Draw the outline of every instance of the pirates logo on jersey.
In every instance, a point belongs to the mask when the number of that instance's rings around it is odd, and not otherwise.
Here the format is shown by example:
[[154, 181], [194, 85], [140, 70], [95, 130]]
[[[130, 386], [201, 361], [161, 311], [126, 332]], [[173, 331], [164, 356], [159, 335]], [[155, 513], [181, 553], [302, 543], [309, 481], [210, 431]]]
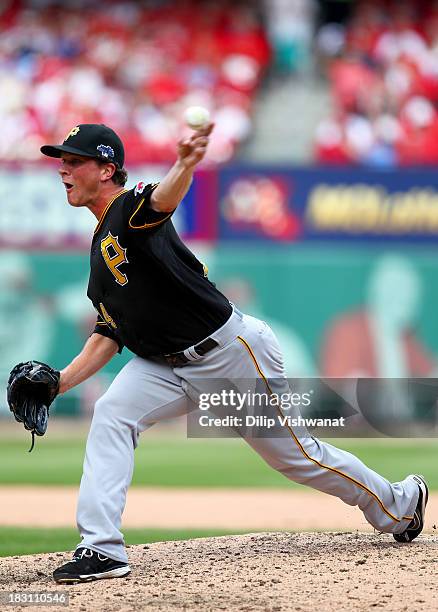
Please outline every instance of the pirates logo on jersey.
[[66, 137], [64, 141], [64, 142], [70, 138], [72, 136], [73, 136], [77, 135], [80, 130], [80, 128], [79, 126], [75, 126], [77, 127], [72, 128]]
[[[142, 194], [147, 185], [145, 182], [141, 181], [139, 182], [138, 182], [134, 190], [134, 196], [139, 195], [137, 194]], [[157, 182], [150, 185], [152, 191], [159, 183]]]
[[108, 268], [113, 275], [117, 283], [122, 286], [126, 285], [128, 281], [127, 275], [119, 270], [119, 266], [125, 263], [129, 263], [126, 254], [127, 249], [121, 246], [118, 240], [118, 236], [113, 236], [110, 231], [108, 234], [100, 243], [102, 256]]
[[142, 181], [140, 181], [136, 186], [134, 190], [134, 195], [142, 194], [147, 184]]

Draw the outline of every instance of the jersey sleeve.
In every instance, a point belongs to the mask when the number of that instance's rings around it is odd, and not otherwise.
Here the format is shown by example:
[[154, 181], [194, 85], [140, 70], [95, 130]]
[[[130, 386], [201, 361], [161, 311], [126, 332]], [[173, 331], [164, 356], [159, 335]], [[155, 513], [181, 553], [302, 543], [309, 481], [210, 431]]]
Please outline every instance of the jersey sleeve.
[[159, 183], [147, 184], [139, 182], [134, 189], [134, 198], [128, 220], [129, 229], [134, 230], [148, 230], [156, 228], [166, 222], [172, 215], [174, 211], [170, 212], [157, 212], [151, 208], [151, 195]]
[[110, 338], [118, 344], [118, 353], [121, 353], [124, 345], [120, 340], [114, 333], [110, 327], [103, 318], [99, 312], [98, 314], [96, 322], [94, 329], [92, 333], [97, 333], [103, 336]]

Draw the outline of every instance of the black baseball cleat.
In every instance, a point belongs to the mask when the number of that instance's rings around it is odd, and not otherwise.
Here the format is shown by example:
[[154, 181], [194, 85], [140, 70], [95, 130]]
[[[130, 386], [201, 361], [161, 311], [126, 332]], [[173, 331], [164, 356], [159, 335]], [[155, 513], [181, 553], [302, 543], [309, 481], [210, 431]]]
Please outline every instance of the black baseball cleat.
[[75, 552], [72, 560], [56, 569], [53, 573], [54, 580], [58, 583], [66, 583], [89, 582], [94, 580], [110, 578], [122, 577], [130, 573], [130, 568], [128, 564], [118, 561], [116, 561], [87, 548], [78, 548]]
[[428, 500], [428, 487], [423, 477], [418, 475], [412, 475], [413, 480], [416, 482], [419, 488], [419, 496], [413, 519], [409, 524], [405, 531], [397, 534], [393, 534], [394, 539], [398, 542], [403, 543], [411, 542], [422, 532], [424, 525], [425, 510]]

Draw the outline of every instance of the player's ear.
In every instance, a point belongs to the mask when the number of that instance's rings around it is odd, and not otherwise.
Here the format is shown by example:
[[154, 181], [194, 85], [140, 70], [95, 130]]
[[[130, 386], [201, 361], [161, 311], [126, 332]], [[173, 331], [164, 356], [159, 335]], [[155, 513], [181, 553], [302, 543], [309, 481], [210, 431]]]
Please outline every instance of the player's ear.
[[111, 178], [114, 174], [116, 170], [116, 168], [115, 164], [111, 163], [106, 163], [108, 164], [103, 164], [101, 167], [101, 176], [103, 181], [106, 181], [111, 179]]

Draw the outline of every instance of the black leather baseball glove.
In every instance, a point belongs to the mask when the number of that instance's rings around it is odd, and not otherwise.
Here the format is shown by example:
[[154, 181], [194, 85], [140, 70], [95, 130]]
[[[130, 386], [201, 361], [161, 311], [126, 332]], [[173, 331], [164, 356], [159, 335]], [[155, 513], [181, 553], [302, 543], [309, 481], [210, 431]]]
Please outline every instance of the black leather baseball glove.
[[42, 436], [46, 433], [50, 406], [59, 391], [60, 372], [55, 370], [45, 363], [33, 361], [16, 364], [12, 370], [8, 379], [7, 398], [9, 406], [16, 420], [24, 424], [25, 429], [32, 433], [32, 443], [29, 453], [34, 448], [34, 435]]

